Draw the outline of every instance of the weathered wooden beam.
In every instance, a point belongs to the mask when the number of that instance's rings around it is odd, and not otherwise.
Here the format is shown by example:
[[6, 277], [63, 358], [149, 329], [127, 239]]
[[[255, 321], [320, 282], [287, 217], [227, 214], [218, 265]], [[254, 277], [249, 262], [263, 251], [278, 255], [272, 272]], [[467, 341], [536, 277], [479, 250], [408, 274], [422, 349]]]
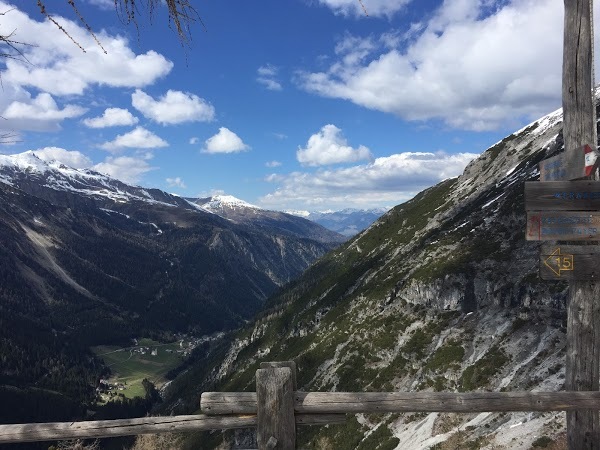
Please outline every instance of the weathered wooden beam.
[[512, 411], [557, 411], [579, 409], [600, 409], [600, 392], [504, 392], [458, 393], [426, 392], [400, 393], [316, 393], [298, 393], [295, 397], [297, 411], [305, 413], [338, 413], [343, 411], [348, 413], [405, 412], [489, 412]]
[[534, 181], [525, 183], [525, 207], [527, 211], [535, 210], [556, 211], [600, 211], [600, 181], [585, 181], [558, 181], [544, 182]]
[[[165, 433], [170, 432], [203, 431], [256, 427], [257, 421], [256, 414], [252, 415], [230, 416], [224, 415], [218, 416], [192, 415], [188, 416], [154, 417], [99, 421], [19, 424], [0, 425], [0, 444], [54, 440], [65, 440], [83, 438], [103, 438], [132, 435]], [[343, 424], [346, 420], [346, 414], [295, 414], [296, 425], [308, 426], [315, 425]]]
[[296, 435], [294, 409], [294, 394], [292, 374], [290, 367], [273, 368], [257, 369], [256, 374], [257, 404], [257, 441], [259, 450], [275, 448], [282, 450], [295, 450]]
[[[301, 414], [312, 414], [316, 413], [333, 414], [387, 412], [460, 412], [464, 413], [477, 412], [530, 411], [569, 411], [577, 409], [587, 409], [596, 410], [600, 409], [600, 392], [486, 392], [464, 393], [424, 392], [390, 392], [386, 393], [368, 392], [361, 393], [343, 392], [294, 392], [295, 412]], [[249, 393], [219, 393], [205, 392], [202, 397], [202, 412], [215, 415], [224, 414], [252, 413], [256, 413], [256, 403], [251, 407], [252, 399]], [[238, 398], [244, 405], [237, 408]]]
[[[565, 145], [565, 154], [576, 155], [577, 149], [586, 144], [592, 145], [595, 152], [597, 147], [595, 101], [593, 94], [593, 0], [564, 0], [565, 13], [564, 18], [563, 70], [562, 85], [563, 119], [563, 133]], [[581, 281], [572, 281], [570, 285], [568, 309], [565, 389], [572, 391], [599, 391], [600, 346], [598, 341], [600, 333], [600, 307], [598, 303], [599, 288], [597, 284]], [[600, 420], [598, 411], [575, 411], [567, 413], [567, 441], [569, 450], [588, 450], [597, 449], [600, 441]]]
[[[598, 353], [600, 349], [598, 343], [600, 328], [598, 321], [598, 302], [600, 298], [600, 283], [595, 282], [575, 281], [570, 283], [567, 327], [566, 373], [565, 386], [574, 391], [579, 390], [596, 391], [599, 387], [599, 370]], [[575, 410], [567, 413], [567, 440], [569, 450], [598, 450], [600, 446], [600, 435], [598, 411]]]
[[59, 440], [86, 438], [101, 438], [134, 435], [194, 431], [205, 431], [219, 429], [229, 429], [244, 428], [256, 426], [257, 420], [256, 416], [239, 416], [235, 417], [227, 416], [186, 415], [182, 416], [158, 417], [95, 421], [16, 424], [0, 425], [0, 444], [11, 443]]
[[201, 410], [203, 414], [212, 415], [245, 414], [257, 414], [257, 396], [256, 392], [203, 392], [201, 395]]
[[261, 362], [260, 367], [261, 369], [286, 367], [290, 368], [292, 375], [292, 382], [294, 391], [298, 390], [297, 381], [297, 367], [295, 361], [284, 361], [282, 362]]

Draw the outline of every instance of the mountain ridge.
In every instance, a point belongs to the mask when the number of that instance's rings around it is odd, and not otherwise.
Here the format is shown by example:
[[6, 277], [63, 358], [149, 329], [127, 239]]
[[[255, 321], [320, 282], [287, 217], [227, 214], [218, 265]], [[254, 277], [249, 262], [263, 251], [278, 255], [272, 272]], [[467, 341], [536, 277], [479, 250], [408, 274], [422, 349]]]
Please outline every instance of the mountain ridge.
[[[47, 163], [30, 154], [15, 158], [3, 157], [0, 166], [0, 350], [3, 359], [0, 369], [0, 394], [21, 391], [25, 403], [38, 402], [45, 417], [18, 416], [16, 405], [5, 404], [0, 410], [0, 421], [69, 420], [69, 414], [93, 403], [97, 381], [105, 368], [88, 350], [93, 345], [123, 343], [140, 336], [170, 340], [178, 331], [199, 336], [239, 327], [254, 315], [269, 296], [337, 244], [328, 240], [329, 232], [308, 221], [308, 226], [313, 234], [323, 233], [324, 238], [317, 240], [299, 230], [294, 233], [278, 228], [234, 222], [192, 204], [182, 198], [158, 190], [132, 186], [98, 173], [73, 169], [58, 163]], [[45, 395], [49, 390], [58, 393], [70, 406], [59, 412], [40, 405], [53, 399]]]

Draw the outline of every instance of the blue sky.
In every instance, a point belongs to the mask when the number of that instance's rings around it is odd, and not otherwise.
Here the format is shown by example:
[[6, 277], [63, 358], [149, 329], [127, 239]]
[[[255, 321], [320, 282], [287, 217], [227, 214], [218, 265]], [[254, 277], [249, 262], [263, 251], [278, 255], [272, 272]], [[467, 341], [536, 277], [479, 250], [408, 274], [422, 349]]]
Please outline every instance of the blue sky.
[[55, 158], [75, 167], [91, 167], [120, 179], [190, 197], [224, 193], [270, 209], [315, 210], [393, 206], [445, 178], [458, 175], [472, 158], [516, 129], [560, 107], [563, 5], [554, 0], [362, 0], [367, 16], [358, 0], [232, 0], [194, 1], [206, 27], [193, 27], [191, 47], [183, 48], [167, 24], [164, 8], [159, 8], [152, 24], [140, 17], [140, 31], [122, 24], [115, 14], [113, 0], [80, 0], [76, 3], [108, 54], [86, 32], [65, 0], [45, 1], [49, 11], [87, 52], [83, 52], [39, 13], [35, 0], [0, 1], [0, 33], [35, 45], [22, 48], [29, 62], [8, 59], [0, 62], [3, 91], [0, 102], [0, 131], [17, 133], [21, 142], [0, 147], [5, 155], [34, 149], [43, 159]]

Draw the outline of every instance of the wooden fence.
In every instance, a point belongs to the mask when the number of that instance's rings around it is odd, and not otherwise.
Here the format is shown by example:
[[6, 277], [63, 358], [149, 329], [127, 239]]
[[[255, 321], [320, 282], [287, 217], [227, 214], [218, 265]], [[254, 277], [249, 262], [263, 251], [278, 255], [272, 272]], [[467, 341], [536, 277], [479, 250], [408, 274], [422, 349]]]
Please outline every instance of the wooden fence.
[[422, 392], [358, 392], [302, 392], [297, 390], [295, 362], [277, 363], [262, 363], [256, 374], [256, 392], [206, 392], [201, 395], [201, 415], [174, 416], [98, 421], [0, 425], [0, 444], [84, 438], [102, 438], [144, 434], [248, 428], [257, 427], [258, 450], [271, 449], [292, 450], [296, 449], [296, 426], [335, 424], [344, 423], [348, 413], [452, 412], [457, 413], [525, 411], [573, 411], [600, 410], [600, 392], [488, 392], [466, 393]]

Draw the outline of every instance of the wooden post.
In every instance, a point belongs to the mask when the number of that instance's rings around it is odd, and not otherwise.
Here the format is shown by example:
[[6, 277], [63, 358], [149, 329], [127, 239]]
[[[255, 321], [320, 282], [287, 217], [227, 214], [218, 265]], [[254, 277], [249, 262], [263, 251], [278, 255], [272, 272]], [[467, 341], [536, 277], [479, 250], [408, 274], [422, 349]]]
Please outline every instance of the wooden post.
[[[564, 32], [562, 97], [563, 101], [565, 153], [571, 153], [589, 143], [595, 150], [597, 146], [595, 103], [593, 96], [592, 74], [593, 68], [592, 39], [592, 0], [564, 0], [565, 9]], [[566, 374], [565, 387], [567, 391], [599, 391], [599, 375], [600, 363], [598, 341], [600, 329], [598, 307], [600, 289], [597, 284], [587, 281], [571, 281], [570, 288], [568, 310]], [[599, 416], [597, 411], [575, 411], [567, 413], [567, 433], [568, 449], [573, 450], [600, 449]]]
[[281, 362], [260, 362], [260, 369], [287, 367], [291, 369], [292, 375], [293, 390], [296, 391], [298, 390], [297, 381], [297, 367], [295, 361], [285, 361]]
[[273, 449], [282, 450], [295, 450], [296, 437], [294, 409], [294, 386], [292, 368], [288, 367], [271, 367], [258, 369], [256, 373], [257, 417], [257, 440], [259, 450]]

